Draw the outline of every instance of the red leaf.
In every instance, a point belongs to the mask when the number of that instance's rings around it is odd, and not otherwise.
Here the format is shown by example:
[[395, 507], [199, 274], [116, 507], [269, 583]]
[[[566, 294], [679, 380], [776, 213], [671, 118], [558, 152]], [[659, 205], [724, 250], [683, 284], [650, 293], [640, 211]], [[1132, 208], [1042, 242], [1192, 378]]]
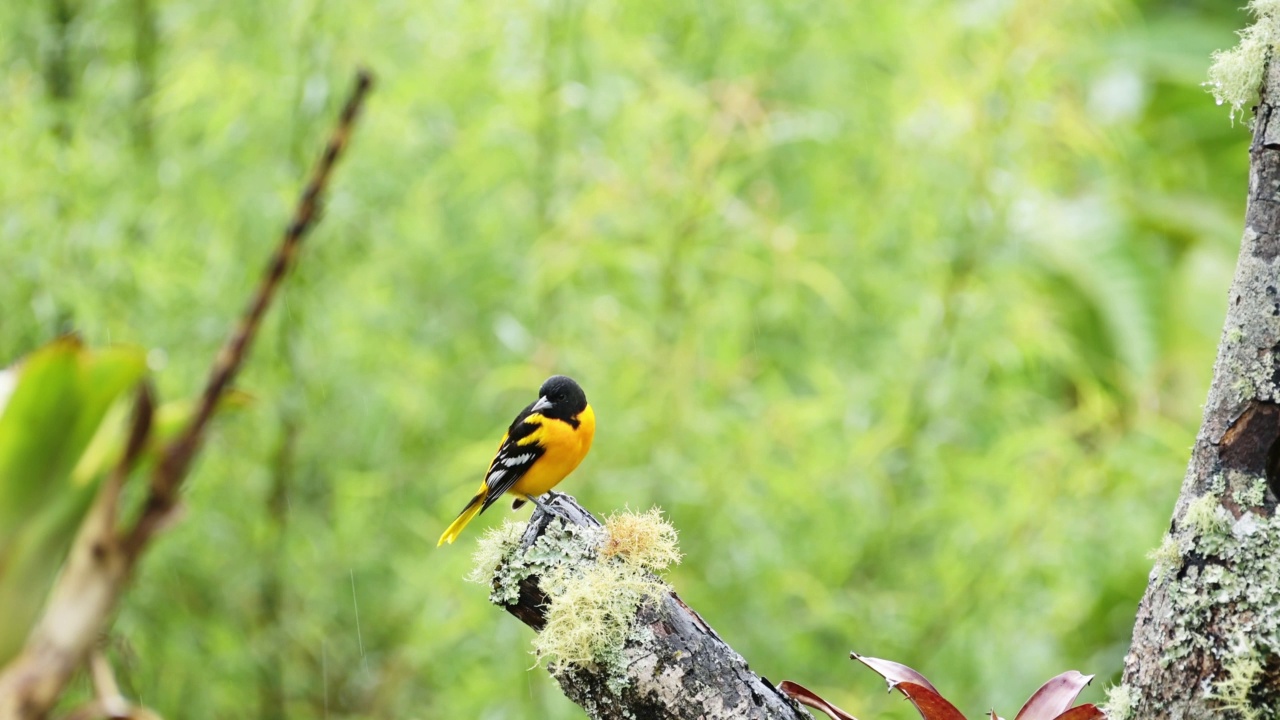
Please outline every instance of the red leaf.
[[1034, 693], [1016, 716], [1015, 720], [1054, 720], [1069, 710], [1082, 689], [1090, 682], [1093, 676], [1086, 676], [1076, 671], [1072, 670], [1051, 678]]
[[799, 702], [803, 704], [820, 710], [836, 720], [857, 720], [854, 716], [835, 706], [801, 685], [790, 681], [783, 681], [777, 686], [780, 691]]
[[850, 652], [851, 658], [859, 661], [879, 674], [887, 681], [891, 690], [901, 683], [908, 682], [922, 686], [930, 690], [935, 694], [941, 695], [937, 690], [924, 676], [908, 666], [892, 661], [858, 655], [856, 652]]
[[924, 720], [966, 720], [957, 708], [930, 687], [912, 682], [901, 682], [893, 686], [903, 693], [915, 706]]
[[1086, 704], [1070, 709], [1052, 720], [1105, 720], [1106, 716], [1099, 708], [1092, 704]]

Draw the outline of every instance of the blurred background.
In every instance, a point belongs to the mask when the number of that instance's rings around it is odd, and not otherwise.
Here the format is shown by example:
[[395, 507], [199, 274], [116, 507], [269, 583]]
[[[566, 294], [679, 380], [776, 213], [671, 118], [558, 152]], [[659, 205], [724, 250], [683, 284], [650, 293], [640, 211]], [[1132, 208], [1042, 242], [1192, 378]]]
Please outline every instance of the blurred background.
[[1154, 549], [1168, 523], [1207, 388], [1244, 214], [1248, 132], [1201, 88], [1213, 49], [1230, 47], [1248, 19], [1232, 2], [990, 0], [828, 3], [788, 0], [660, 4], [619, 0], [459, 1], [18, 0], [0, 6], [0, 365], [73, 328], [92, 342], [147, 346], [165, 398], [191, 396], [269, 256], [359, 63], [374, 69], [379, 83], [336, 178], [330, 204], [238, 385], [258, 401], [223, 419], [187, 491], [187, 516], [149, 554], [108, 641], [126, 692], [170, 717], [583, 718], [529, 656], [531, 631], [486, 601], [486, 588], [463, 582], [476, 537], [508, 513], [498, 505], [442, 550], [434, 542], [477, 485], [505, 425], [549, 373], [572, 374], [586, 389], [600, 420], [594, 452], [562, 488], [598, 513], [660, 505], [680, 530], [685, 561], [668, 579], [762, 675], [803, 682], [861, 717], [910, 718], [915, 711], [847, 657], [850, 649], [916, 666], [973, 718], [993, 707], [1010, 716], [1043, 679], [1071, 667], [1097, 676], [1087, 701], [1117, 678]]

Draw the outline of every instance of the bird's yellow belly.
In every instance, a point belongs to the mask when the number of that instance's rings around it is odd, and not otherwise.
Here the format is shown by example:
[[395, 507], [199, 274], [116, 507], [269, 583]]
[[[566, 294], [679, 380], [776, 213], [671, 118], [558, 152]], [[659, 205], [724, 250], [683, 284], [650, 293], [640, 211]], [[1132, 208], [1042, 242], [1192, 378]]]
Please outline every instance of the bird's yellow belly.
[[539, 496], [551, 490], [578, 466], [589, 450], [593, 439], [595, 423], [593, 410], [589, 407], [579, 417], [580, 427], [576, 430], [566, 423], [556, 420], [544, 419], [541, 426], [529, 439], [537, 442], [545, 448], [544, 454], [525, 475], [515, 482], [508, 492], [518, 496]]

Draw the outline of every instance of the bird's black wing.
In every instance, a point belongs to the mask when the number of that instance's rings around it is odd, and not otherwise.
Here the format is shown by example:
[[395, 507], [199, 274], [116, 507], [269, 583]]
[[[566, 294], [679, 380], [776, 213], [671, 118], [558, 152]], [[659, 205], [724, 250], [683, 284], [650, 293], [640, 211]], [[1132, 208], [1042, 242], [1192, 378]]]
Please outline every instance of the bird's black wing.
[[538, 442], [520, 444], [541, 426], [541, 422], [536, 419], [532, 422], [527, 421], [532, 412], [533, 404], [529, 404], [513, 421], [498, 451], [492, 461], [485, 479], [488, 491], [481, 513], [495, 502], [523, 476], [543, 454], [545, 450]]

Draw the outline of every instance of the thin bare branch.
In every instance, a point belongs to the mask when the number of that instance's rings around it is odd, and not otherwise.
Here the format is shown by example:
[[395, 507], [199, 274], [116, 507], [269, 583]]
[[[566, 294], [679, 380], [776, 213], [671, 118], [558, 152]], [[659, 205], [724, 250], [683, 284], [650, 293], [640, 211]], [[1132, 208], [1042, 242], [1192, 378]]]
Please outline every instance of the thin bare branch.
[[354, 88], [341, 113], [338, 124], [316, 166], [285, 231], [279, 248], [270, 262], [255, 294], [235, 329], [218, 354], [193, 417], [180, 435], [165, 448], [151, 480], [151, 492], [144, 511], [126, 544], [131, 548], [138, 548], [156, 531], [176, 501], [176, 494], [203, 439], [218, 402], [242, 366], [262, 320], [287, 272], [294, 262], [303, 240], [318, 218], [324, 193], [333, 168], [349, 140], [357, 115], [372, 84], [372, 74], [361, 69], [357, 74]]
[[149, 380], [144, 380], [136, 390], [130, 433], [122, 456], [105, 483], [101, 503], [103, 519], [113, 535], [117, 517], [119, 498], [125, 482], [139, 460], [150, 436], [155, 406], [153, 389]]
[[126, 717], [129, 713], [129, 703], [121, 694], [113, 672], [103, 652], [99, 649], [93, 652], [90, 657], [89, 664], [96, 698], [109, 717]]
[[[128, 443], [120, 463], [100, 489], [97, 499], [79, 530], [67, 560], [39, 619], [20, 655], [0, 670], [0, 720], [40, 720], [46, 718], [75, 672], [83, 666], [100, 634], [106, 628], [139, 560], [155, 532], [173, 517], [176, 495], [190, 467], [218, 402], [244, 362], [250, 345], [280, 283], [294, 261], [301, 242], [318, 217], [321, 200], [335, 163], [348, 141], [356, 116], [373, 81], [370, 74], [361, 70], [335, 130], [308, 183], [282, 241], [254, 297], [233, 334], [217, 356], [195, 415], [178, 438], [164, 449], [152, 475], [149, 494], [138, 520], [129, 532], [121, 533], [116, 527], [119, 492], [145, 447], [154, 406], [149, 387], [141, 390]], [[158, 718], [152, 711], [136, 706], [121, 707], [104, 696], [75, 709], [69, 717], [79, 720], [102, 717], [126, 717], [148, 720]], [[112, 679], [97, 666], [94, 675], [100, 693], [119, 698]]]

